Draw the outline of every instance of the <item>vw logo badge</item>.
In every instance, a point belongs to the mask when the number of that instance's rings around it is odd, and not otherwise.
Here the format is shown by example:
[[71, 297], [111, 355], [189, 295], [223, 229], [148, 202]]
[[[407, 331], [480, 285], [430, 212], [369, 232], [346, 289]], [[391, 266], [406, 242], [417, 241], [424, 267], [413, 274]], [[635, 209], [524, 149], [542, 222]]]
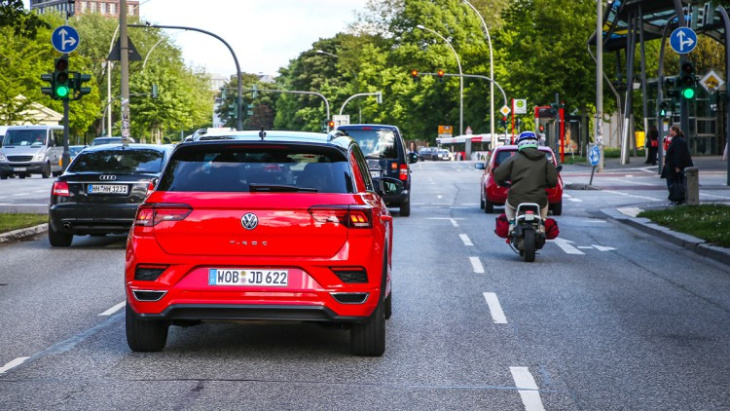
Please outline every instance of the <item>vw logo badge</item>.
[[98, 179], [106, 181], [112, 181], [117, 179], [117, 176], [115, 175], [102, 175], [98, 177], [100, 178]]
[[241, 223], [244, 228], [248, 230], [251, 230], [257, 227], [258, 223], [258, 219], [256, 215], [252, 213], [248, 213], [244, 215], [243, 215], [241, 219]]

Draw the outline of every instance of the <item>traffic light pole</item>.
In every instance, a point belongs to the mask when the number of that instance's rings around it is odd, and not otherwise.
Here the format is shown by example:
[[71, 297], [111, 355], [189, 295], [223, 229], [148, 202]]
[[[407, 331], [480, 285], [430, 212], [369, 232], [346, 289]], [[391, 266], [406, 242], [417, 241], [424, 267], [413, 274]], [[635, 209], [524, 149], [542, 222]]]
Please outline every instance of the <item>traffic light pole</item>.
[[63, 143], [62, 166], [62, 170], [65, 171], [68, 166], [70, 162], [69, 139], [69, 99], [67, 98], [63, 100], [64, 113], [63, 128], [64, 126], [63, 137]]

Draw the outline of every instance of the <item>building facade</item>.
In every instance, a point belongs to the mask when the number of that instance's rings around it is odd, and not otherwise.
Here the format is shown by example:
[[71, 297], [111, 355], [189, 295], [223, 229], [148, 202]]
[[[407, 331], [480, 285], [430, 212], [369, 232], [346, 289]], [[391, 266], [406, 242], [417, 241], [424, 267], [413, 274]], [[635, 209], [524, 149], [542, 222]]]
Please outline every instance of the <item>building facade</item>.
[[[70, 4], [68, 0], [30, 0], [30, 7], [31, 11], [35, 10], [39, 13], [55, 12], [64, 13], [70, 12], [76, 15], [97, 13], [105, 16], [114, 17], [119, 17], [120, 6], [120, 0], [77, 0]], [[128, 16], [139, 17], [139, 1], [127, 0], [127, 6]]]

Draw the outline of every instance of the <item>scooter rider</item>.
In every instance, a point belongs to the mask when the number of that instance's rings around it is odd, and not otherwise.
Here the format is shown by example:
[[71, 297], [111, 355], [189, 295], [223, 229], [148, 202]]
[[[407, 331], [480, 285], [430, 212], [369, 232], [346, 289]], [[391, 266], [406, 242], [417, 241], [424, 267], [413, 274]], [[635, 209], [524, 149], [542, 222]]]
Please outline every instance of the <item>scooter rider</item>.
[[[505, 161], [494, 170], [494, 178], [499, 185], [511, 181], [508, 197], [505, 206], [505, 213], [510, 223], [510, 231], [514, 224], [516, 208], [519, 204], [528, 202], [537, 203], [541, 208], [541, 217], [543, 222], [547, 218], [548, 210], [548, 198], [545, 190], [556, 186], [558, 181], [557, 169], [552, 162], [547, 160], [546, 153], [538, 150], [538, 137], [533, 131], [524, 131], [517, 138], [518, 153]], [[544, 234], [544, 226], [540, 229]]]

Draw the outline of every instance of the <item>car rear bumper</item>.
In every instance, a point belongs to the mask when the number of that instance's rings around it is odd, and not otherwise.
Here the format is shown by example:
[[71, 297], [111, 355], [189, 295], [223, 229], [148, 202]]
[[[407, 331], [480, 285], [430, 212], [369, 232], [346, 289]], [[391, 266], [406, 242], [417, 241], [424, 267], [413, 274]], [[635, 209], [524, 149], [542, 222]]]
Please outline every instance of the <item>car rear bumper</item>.
[[358, 316], [344, 316], [338, 315], [329, 308], [322, 306], [270, 305], [229, 305], [223, 304], [215, 305], [177, 304], [169, 306], [160, 314], [136, 314], [139, 318], [147, 320], [184, 321], [286, 321], [309, 322], [338, 322], [349, 323], [366, 321], [368, 317]]
[[52, 205], [49, 210], [49, 223], [56, 231], [79, 235], [103, 233], [127, 233], [133, 224], [138, 204], [134, 203], [126, 204], [61, 204]]

